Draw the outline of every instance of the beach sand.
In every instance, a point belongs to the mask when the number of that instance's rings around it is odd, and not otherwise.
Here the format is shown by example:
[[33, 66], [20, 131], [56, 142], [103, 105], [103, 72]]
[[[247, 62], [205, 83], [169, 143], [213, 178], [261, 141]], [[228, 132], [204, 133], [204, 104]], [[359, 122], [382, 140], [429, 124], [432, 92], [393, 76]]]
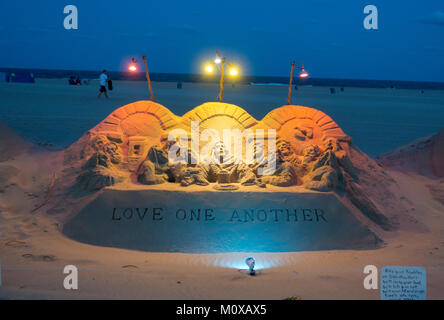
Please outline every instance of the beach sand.
[[[53, 173], [61, 169], [64, 161], [62, 153], [50, 151], [23, 141], [14, 131], [31, 141], [51, 143], [55, 149], [69, 145], [117, 108], [127, 103], [148, 98], [144, 82], [116, 82], [110, 100], [96, 101], [97, 85], [70, 87], [60, 80], [39, 80], [36, 85], [0, 84], [0, 95], [2, 101], [0, 116], [13, 130], [1, 126], [0, 191], [0, 235], [1, 299], [82, 299], [283, 299], [290, 296], [297, 296], [303, 299], [379, 299], [379, 290], [366, 290], [363, 286], [365, 265], [385, 266], [398, 265], [422, 266], [426, 268], [428, 282], [427, 295], [428, 299], [444, 299], [444, 204], [439, 196], [442, 192], [442, 178], [431, 174], [425, 175], [410, 168], [388, 168], [388, 173], [396, 182], [410, 207], [409, 214], [426, 228], [404, 229], [385, 233], [385, 247], [374, 250], [338, 250], [279, 253], [254, 253], [259, 269], [257, 278], [248, 276], [245, 270], [240, 270], [248, 253], [200, 254], [170, 253], [153, 253], [95, 246], [77, 242], [64, 236], [61, 231], [71, 212], [70, 208], [81, 206], [84, 200], [68, 199], [63, 205], [67, 212], [45, 212], [51, 205], [32, 213], [33, 208], [45, 201]], [[371, 155], [379, 154], [421, 137], [438, 132], [443, 124], [444, 93], [386, 89], [360, 89], [346, 88], [344, 92], [331, 96], [327, 88], [305, 87], [295, 92], [292, 102], [318, 108], [331, 116], [353, 140], [358, 147]], [[226, 102], [234, 102], [260, 120], [269, 111], [286, 103], [286, 87], [240, 86], [233, 88], [227, 85]], [[156, 83], [154, 87], [157, 100], [179, 115], [206, 101], [215, 100], [218, 86], [207, 84], [186, 84], [179, 91], [174, 83]], [[63, 288], [63, 267], [74, 264], [79, 270], [79, 291], [68, 291]], [[50, 201], [65, 201], [63, 197], [57, 197], [58, 185]]]

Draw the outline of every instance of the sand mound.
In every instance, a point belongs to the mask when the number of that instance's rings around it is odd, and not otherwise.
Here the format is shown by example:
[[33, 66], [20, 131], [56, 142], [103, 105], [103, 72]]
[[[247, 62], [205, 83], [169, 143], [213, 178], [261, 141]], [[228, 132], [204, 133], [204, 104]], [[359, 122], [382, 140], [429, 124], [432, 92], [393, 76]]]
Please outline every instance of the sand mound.
[[376, 157], [376, 160], [382, 165], [387, 168], [407, 172], [414, 172], [431, 177], [444, 177], [444, 128], [441, 131], [434, 135], [418, 139], [408, 144]]
[[4, 123], [5, 122], [0, 121], [0, 162], [9, 160], [25, 152], [30, 148], [31, 144], [30, 144], [24, 140], [16, 133]]

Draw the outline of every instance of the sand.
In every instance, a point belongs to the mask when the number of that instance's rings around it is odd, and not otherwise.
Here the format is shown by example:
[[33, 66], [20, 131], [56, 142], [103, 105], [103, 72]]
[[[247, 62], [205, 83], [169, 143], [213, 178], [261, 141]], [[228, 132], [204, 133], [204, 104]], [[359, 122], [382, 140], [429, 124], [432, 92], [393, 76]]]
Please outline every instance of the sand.
[[[425, 187], [430, 182], [428, 178], [396, 172], [392, 175], [402, 185], [416, 209], [415, 217], [430, 228], [426, 233], [401, 232], [394, 235], [387, 247], [376, 250], [354, 251], [336, 251], [254, 254], [257, 261], [264, 266], [258, 277], [253, 278], [238, 270], [248, 253], [206, 254], [151, 253], [93, 246], [84, 244], [68, 239], [61, 234], [59, 225], [52, 219], [40, 214], [30, 215], [29, 211], [32, 201], [23, 206], [2, 210], [1, 262], [3, 283], [0, 289], [0, 297], [6, 299], [50, 299], [54, 298], [69, 299], [233, 299], [282, 299], [288, 296], [299, 296], [303, 299], [379, 299], [378, 291], [365, 290], [362, 285], [364, 276], [362, 272], [365, 265], [372, 264], [380, 268], [389, 265], [409, 265], [426, 267], [428, 274], [428, 299], [444, 299], [444, 230], [443, 205], [433, 200]], [[62, 289], [63, 267], [69, 264], [78, 266], [80, 273], [79, 290], [73, 293]], [[15, 191], [9, 190], [7, 196]], [[1, 203], [4, 209], [4, 197]]]
[[418, 139], [396, 149], [378, 156], [376, 160], [385, 167], [405, 172], [415, 172], [426, 176], [444, 178], [444, 128], [436, 134]]
[[[71, 181], [60, 181], [55, 185], [50, 202], [40, 211], [30, 212], [45, 200], [53, 173], [63, 170], [64, 154], [29, 145], [10, 130], [1, 125], [1, 147], [4, 155], [0, 160], [0, 250], [2, 285], [0, 289], [0, 299], [43, 299], [47, 298], [76, 299], [281, 299], [290, 296], [299, 296], [303, 299], [379, 299], [379, 291], [363, 289], [364, 267], [369, 264], [379, 267], [394, 265], [424, 266], [427, 270], [429, 299], [444, 299], [444, 204], [435, 196], [439, 192], [440, 178], [412, 171], [388, 169], [388, 173], [396, 182], [409, 205], [409, 213], [423, 228], [404, 228], [383, 234], [386, 242], [383, 248], [372, 250], [342, 250], [260, 253], [254, 253], [260, 274], [250, 278], [242, 268], [244, 259], [252, 252], [210, 254], [156, 253], [95, 246], [68, 239], [62, 232], [63, 225], [72, 217], [73, 212], [92, 199], [83, 197], [66, 197], [61, 193]], [[109, 101], [93, 101], [94, 87], [75, 88], [64, 87], [60, 82], [42, 81], [34, 87], [30, 85], [1, 85], [1, 95], [6, 98], [0, 115], [21, 134], [51, 141], [57, 148], [78, 139], [82, 133], [102, 120], [117, 106], [125, 104], [124, 100], [131, 98], [131, 90], [117, 94]], [[360, 149], [371, 148], [371, 139], [366, 140], [366, 127], [380, 124], [379, 142], [387, 152], [399, 137], [411, 136], [412, 132], [402, 127], [388, 125], [393, 118], [402, 123], [406, 115], [400, 116], [399, 109], [410, 105], [411, 121], [417, 122], [415, 133], [422, 132], [426, 135], [439, 131], [442, 121], [427, 113], [427, 119], [413, 116], [415, 99], [436, 109], [443, 96], [441, 92], [431, 92], [427, 99], [414, 92], [405, 91], [399, 96], [388, 99], [387, 94], [399, 95], [401, 91], [351, 89], [347, 88], [341, 102], [347, 101], [345, 94], [350, 94], [348, 106], [352, 105], [367, 92], [364, 107], [373, 101], [386, 118], [375, 116], [367, 118], [357, 112], [344, 122], [329, 113], [355, 141], [361, 139]], [[254, 95], [243, 95], [245, 104], [237, 102], [259, 118], [276, 106], [272, 100], [280, 100], [272, 90], [285, 91], [285, 88], [271, 88], [255, 87], [259, 96], [268, 94], [268, 99], [263, 97], [256, 105], [264, 111], [248, 109]], [[79, 291], [66, 291], [63, 287], [63, 266], [73, 264], [79, 268]], [[322, 91], [328, 88], [303, 88], [297, 93], [306, 92], [310, 99], [330, 101], [335, 99]], [[187, 98], [182, 100], [183, 113], [199, 103], [186, 105], [199, 97], [194, 90], [186, 91], [186, 83], [183, 93]], [[162, 84], [164, 97], [173, 95], [180, 97], [173, 84]], [[351, 132], [355, 118], [364, 121], [356, 132], [357, 138]], [[19, 100], [8, 113], [4, 106], [12, 106], [14, 98]], [[209, 85], [204, 95], [209, 95], [213, 88]], [[143, 92], [142, 84], [138, 84], [136, 92]], [[392, 110], [381, 110], [390, 105], [395, 105]], [[180, 105], [175, 113], [181, 114]], [[48, 210], [59, 207], [57, 212]]]

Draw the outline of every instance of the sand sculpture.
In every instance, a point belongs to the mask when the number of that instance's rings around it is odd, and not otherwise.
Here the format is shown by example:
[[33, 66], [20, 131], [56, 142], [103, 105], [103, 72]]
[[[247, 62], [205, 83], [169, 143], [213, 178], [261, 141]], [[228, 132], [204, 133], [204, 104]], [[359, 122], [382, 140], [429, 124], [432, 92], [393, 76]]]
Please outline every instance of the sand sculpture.
[[[273, 110], [260, 121], [256, 120], [240, 107], [224, 103], [206, 103], [193, 109], [181, 117], [175, 115], [162, 105], [147, 101], [139, 101], [119, 108], [86, 134], [66, 151], [67, 160], [79, 157], [76, 162], [81, 164], [76, 182], [77, 187], [89, 192], [93, 192], [120, 182], [149, 185], [176, 183], [184, 187], [195, 185], [205, 186], [213, 183], [217, 190], [233, 190], [245, 186], [255, 186], [263, 188], [272, 185], [282, 187], [300, 186], [308, 190], [319, 192], [335, 192], [356, 207], [369, 219], [384, 229], [391, 229], [393, 225], [376, 205], [374, 199], [386, 210], [394, 210], [397, 205], [392, 193], [394, 182], [377, 164], [353, 145], [352, 141], [328, 115], [316, 109], [301, 106], [287, 105]], [[243, 163], [221, 164], [169, 165], [167, 151], [171, 144], [167, 138], [170, 131], [179, 128], [189, 133], [192, 121], [199, 121], [200, 129], [211, 128], [218, 130], [225, 128], [276, 130], [276, 171], [271, 175], [257, 175], [259, 164], [247, 164]]]

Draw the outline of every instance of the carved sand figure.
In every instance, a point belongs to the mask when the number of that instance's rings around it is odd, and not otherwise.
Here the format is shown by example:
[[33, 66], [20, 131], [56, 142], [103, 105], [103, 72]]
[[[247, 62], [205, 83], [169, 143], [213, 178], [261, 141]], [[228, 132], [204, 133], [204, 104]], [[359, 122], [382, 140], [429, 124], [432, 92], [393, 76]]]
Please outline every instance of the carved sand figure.
[[[118, 109], [88, 133], [92, 135], [112, 140], [114, 150], [122, 150], [122, 163], [114, 168], [114, 172], [119, 176], [118, 171], [135, 172], [137, 177], [133, 179], [143, 184], [156, 184], [168, 182], [179, 182], [184, 186], [195, 184], [205, 185], [217, 181], [218, 171], [223, 169], [229, 171], [229, 182], [247, 185], [258, 184], [271, 184], [279, 186], [287, 186], [302, 184], [310, 169], [310, 165], [325, 149], [323, 144], [327, 138], [346, 145], [351, 141], [330, 118], [321, 112], [306, 107], [285, 106], [269, 113], [262, 121], [258, 122], [242, 109], [233, 105], [221, 103], [207, 103], [195, 108], [180, 118], [174, 115], [164, 107], [152, 102], [137, 102]], [[228, 164], [218, 164], [209, 167], [205, 165], [207, 159], [202, 159], [198, 165], [187, 165], [191, 168], [172, 169], [167, 163], [168, 142], [164, 137], [172, 130], [178, 128], [190, 132], [192, 121], [199, 121], [199, 130], [212, 129], [223, 135], [223, 129], [256, 130], [276, 129], [278, 133], [277, 157], [276, 172], [270, 176], [258, 176], [258, 164], [247, 164], [236, 158], [229, 147], [224, 146], [222, 142], [217, 143], [207, 156], [212, 162], [221, 156]], [[121, 176], [113, 179], [110, 169], [105, 173], [94, 166], [88, 166], [93, 171], [89, 174], [94, 180], [92, 184], [86, 181], [87, 189], [98, 189], [101, 183], [105, 186], [121, 180]], [[333, 190], [336, 184], [321, 178], [316, 174], [310, 174], [316, 183], [304, 183], [307, 187], [322, 191]], [[93, 162], [102, 167], [111, 168], [106, 162], [106, 155], [109, 150], [104, 150], [95, 155], [103, 160]], [[153, 157], [156, 153], [165, 160], [161, 166]], [[97, 179], [101, 175], [111, 174], [107, 178]], [[323, 170], [331, 174], [333, 169]], [[89, 176], [82, 175], [83, 180]], [[256, 155], [261, 153], [255, 150]], [[196, 155], [187, 155], [188, 158]], [[220, 152], [214, 151], [220, 148]]]
[[[140, 101], [119, 108], [95, 127], [87, 132], [80, 140], [66, 151], [67, 158], [72, 157], [75, 150], [80, 150], [80, 157], [84, 163], [77, 179], [78, 186], [90, 193], [121, 182], [148, 185], [176, 183], [184, 187], [192, 185], [205, 186], [214, 183], [217, 190], [228, 191], [236, 190], [241, 186], [254, 186], [263, 188], [269, 185], [284, 187], [298, 186], [318, 192], [332, 192], [343, 195], [368, 218], [385, 229], [390, 229], [393, 225], [366, 193], [366, 182], [381, 184], [377, 195], [390, 194], [392, 186], [388, 183], [384, 170], [354, 146], [351, 140], [331, 118], [319, 110], [301, 106], [287, 105], [273, 110], [259, 122], [240, 107], [224, 103], [206, 103], [193, 109], [181, 117], [175, 115], [162, 105], [148, 101]], [[261, 130], [265, 133], [272, 129], [276, 130], [276, 150], [270, 154], [268, 145], [270, 140], [266, 133], [263, 140], [264, 144], [255, 144], [254, 152], [259, 160], [253, 163], [248, 163], [235, 157], [232, 147], [226, 145], [221, 141], [215, 144], [198, 163], [191, 163], [189, 159], [197, 159], [196, 151], [189, 147], [186, 156], [186, 163], [172, 164], [168, 162], [168, 151], [175, 142], [169, 141], [168, 136], [173, 129], [180, 129], [191, 137], [192, 125], [198, 122], [198, 130], [212, 129], [222, 137], [224, 129], [237, 129], [241, 132]], [[259, 174], [259, 169], [264, 168], [266, 156], [273, 158], [277, 165], [270, 175]], [[230, 161], [221, 163], [204, 161], [210, 159], [214, 160], [220, 157]], [[177, 143], [192, 145], [190, 140], [178, 140]], [[197, 152], [202, 152], [202, 145]], [[245, 156], [244, 149], [241, 156]]]

